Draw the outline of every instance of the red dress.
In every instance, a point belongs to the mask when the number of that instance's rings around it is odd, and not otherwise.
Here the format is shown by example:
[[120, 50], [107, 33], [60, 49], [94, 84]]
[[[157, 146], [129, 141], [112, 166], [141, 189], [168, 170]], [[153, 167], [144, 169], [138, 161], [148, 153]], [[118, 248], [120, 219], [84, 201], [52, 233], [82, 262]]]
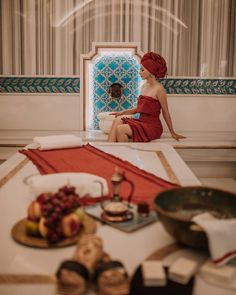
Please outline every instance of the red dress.
[[140, 117], [138, 119], [132, 118], [122, 118], [123, 123], [127, 124], [131, 127], [133, 135], [133, 142], [147, 142], [156, 139], [160, 138], [163, 131], [163, 128], [159, 117], [161, 109], [160, 101], [149, 96], [139, 95], [138, 101], [137, 112], [140, 113]]

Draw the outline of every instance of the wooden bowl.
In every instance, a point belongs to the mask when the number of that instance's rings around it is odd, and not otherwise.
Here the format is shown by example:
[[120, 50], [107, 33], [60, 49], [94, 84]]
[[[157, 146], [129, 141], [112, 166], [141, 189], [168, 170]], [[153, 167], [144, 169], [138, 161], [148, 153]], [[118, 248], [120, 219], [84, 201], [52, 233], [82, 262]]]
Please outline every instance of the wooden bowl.
[[236, 194], [208, 187], [195, 186], [193, 187], [188, 187], [176, 188], [164, 191], [157, 195], [154, 200], [154, 207], [164, 227], [170, 235], [171, 235], [179, 242], [192, 247], [207, 249], [208, 245], [206, 234], [198, 225], [191, 221], [192, 217], [203, 212], [210, 212], [218, 218], [236, 218]]

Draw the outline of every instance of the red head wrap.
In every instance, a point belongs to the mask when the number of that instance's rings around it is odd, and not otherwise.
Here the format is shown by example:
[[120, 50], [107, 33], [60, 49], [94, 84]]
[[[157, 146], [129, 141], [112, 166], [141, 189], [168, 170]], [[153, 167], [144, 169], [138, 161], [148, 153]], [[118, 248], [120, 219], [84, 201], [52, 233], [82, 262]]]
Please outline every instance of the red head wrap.
[[145, 54], [144, 55], [141, 60], [141, 63], [143, 66], [145, 68], [152, 74], [156, 77], [158, 78], [162, 78], [166, 76], [167, 70], [166, 62], [162, 56], [154, 52], [149, 52]]

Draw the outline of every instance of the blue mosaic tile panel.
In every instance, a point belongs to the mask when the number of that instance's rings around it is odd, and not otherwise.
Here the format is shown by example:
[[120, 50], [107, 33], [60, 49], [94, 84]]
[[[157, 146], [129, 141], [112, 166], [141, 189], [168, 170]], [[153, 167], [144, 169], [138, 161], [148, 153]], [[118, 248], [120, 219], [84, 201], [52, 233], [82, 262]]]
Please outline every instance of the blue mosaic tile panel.
[[[99, 129], [97, 115], [101, 112], [116, 111], [120, 111], [129, 108], [135, 107], [137, 102], [137, 98], [139, 94], [139, 88], [141, 80], [139, 73], [140, 68], [139, 63], [131, 54], [127, 53], [110, 53], [96, 59], [93, 68], [93, 79], [94, 83], [93, 88], [93, 93], [92, 97], [94, 105], [93, 112], [93, 129]], [[120, 83], [123, 87], [123, 95], [121, 99], [113, 98], [109, 97], [108, 90], [109, 92], [109, 87], [114, 83]]]
[[0, 77], [0, 92], [13, 93], [80, 93], [80, 78], [58, 77], [22, 77]]

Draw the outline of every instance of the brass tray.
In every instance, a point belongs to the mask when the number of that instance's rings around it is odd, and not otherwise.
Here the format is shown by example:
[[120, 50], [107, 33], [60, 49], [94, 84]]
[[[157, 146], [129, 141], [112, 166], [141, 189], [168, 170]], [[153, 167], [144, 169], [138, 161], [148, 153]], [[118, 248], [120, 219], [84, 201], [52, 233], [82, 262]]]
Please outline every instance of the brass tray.
[[25, 225], [26, 219], [23, 219], [17, 222], [13, 227], [11, 233], [13, 239], [17, 242], [23, 245], [35, 248], [43, 248], [48, 249], [53, 248], [57, 248], [69, 246], [76, 244], [81, 237], [82, 236], [86, 234], [91, 234], [96, 232], [96, 224], [95, 220], [87, 215], [85, 215], [82, 227], [78, 235], [71, 237], [62, 239], [62, 240], [57, 243], [53, 244], [49, 244], [45, 238], [39, 237], [30, 236], [26, 234]]

